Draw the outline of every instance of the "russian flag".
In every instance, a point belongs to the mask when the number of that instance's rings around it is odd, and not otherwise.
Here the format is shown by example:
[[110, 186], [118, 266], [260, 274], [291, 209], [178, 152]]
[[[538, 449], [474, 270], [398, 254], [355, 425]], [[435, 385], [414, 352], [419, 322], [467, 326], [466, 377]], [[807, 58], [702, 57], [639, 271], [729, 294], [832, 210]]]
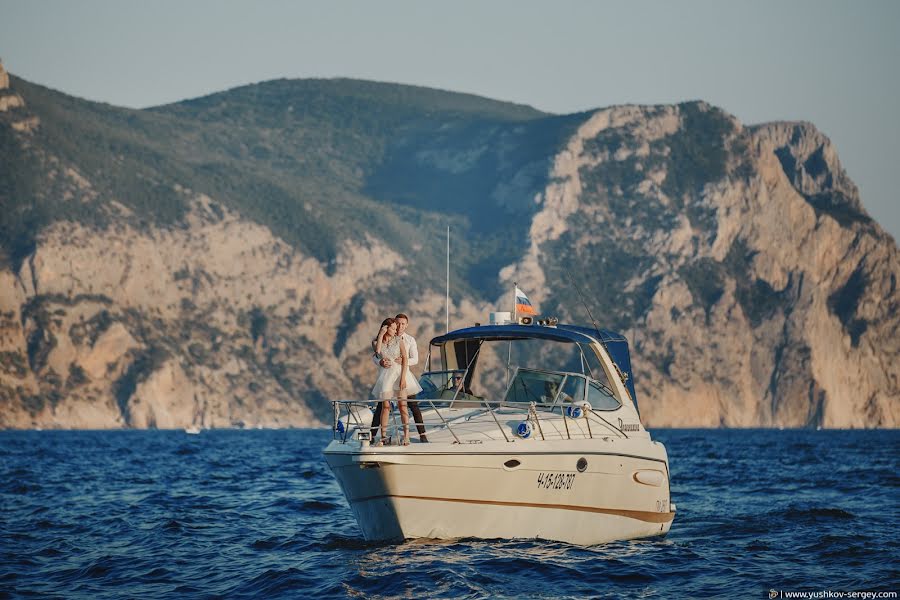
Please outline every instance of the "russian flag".
[[535, 315], [536, 311], [531, 302], [523, 291], [521, 291], [516, 285], [515, 289], [516, 307], [516, 313], [531, 315]]

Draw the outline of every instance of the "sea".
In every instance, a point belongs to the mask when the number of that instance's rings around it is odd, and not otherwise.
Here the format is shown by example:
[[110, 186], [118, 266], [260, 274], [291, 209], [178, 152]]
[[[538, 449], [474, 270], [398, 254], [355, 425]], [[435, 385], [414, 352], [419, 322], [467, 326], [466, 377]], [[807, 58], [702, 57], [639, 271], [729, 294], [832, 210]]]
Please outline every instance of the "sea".
[[870, 597], [896, 597], [900, 584], [900, 431], [730, 430], [652, 430], [652, 435], [668, 447], [677, 515], [668, 537], [584, 547], [540, 540], [421, 539], [395, 543], [365, 542], [321, 452], [333, 435], [325, 430], [209, 430], [193, 436], [181, 431], [0, 431], [0, 597], [5, 598], [627, 598], [727, 598], [848, 597], [850, 592], [875, 592]]

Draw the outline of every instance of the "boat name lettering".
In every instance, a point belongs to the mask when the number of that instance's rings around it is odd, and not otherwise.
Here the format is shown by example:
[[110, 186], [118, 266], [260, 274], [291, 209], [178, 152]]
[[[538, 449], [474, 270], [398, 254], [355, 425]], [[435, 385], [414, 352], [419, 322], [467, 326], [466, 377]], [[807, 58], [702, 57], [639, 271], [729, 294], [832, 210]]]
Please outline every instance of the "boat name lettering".
[[540, 472], [537, 479], [537, 484], [539, 488], [545, 489], [568, 490], [572, 488], [576, 474], [572, 473], [548, 473]]
[[636, 432], [640, 430], [640, 425], [636, 423], [624, 423], [620, 417], [618, 420], [619, 425], [619, 429], [624, 432]]

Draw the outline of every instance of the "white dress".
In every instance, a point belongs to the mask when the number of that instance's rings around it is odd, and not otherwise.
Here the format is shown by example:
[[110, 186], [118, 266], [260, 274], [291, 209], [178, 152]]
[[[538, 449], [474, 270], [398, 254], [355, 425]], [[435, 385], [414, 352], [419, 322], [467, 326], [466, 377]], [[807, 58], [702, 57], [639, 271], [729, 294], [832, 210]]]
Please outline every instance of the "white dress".
[[[390, 342], [382, 345], [382, 357], [391, 360], [391, 366], [387, 368], [379, 367], [379, 374], [372, 391], [372, 396], [377, 399], [391, 399], [396, 397], [399, 390], [399, 384], [402, 365], [394, 362], [400, 355], [400, 336], [395, 336]], [[423, 390], [407, 367], [405, 378], [406, 387], [405, 392], [406, 396], [417, 394]]]

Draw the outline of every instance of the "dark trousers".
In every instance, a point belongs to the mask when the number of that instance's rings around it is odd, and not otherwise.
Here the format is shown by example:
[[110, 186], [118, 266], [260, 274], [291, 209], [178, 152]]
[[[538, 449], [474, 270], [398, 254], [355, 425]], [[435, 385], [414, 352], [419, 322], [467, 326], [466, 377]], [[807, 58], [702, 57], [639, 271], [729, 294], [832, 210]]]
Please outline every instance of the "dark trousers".
[[[421, 442], [427, 442], [427, 438], [425, 434], [425, 428], [421, 411], [419, 407], [419, 402], [410, 400], [415, 398], [414, 394], [413, 396], [408, 396], [407, 401], [408, 406], [412, 413]], [[371, 434], [373, 441], [380, 424], [381, 416], [383, 409], [383, 403], [386, 401], [378, 401], [376, 409], [375, 409], [371, 426]]]

